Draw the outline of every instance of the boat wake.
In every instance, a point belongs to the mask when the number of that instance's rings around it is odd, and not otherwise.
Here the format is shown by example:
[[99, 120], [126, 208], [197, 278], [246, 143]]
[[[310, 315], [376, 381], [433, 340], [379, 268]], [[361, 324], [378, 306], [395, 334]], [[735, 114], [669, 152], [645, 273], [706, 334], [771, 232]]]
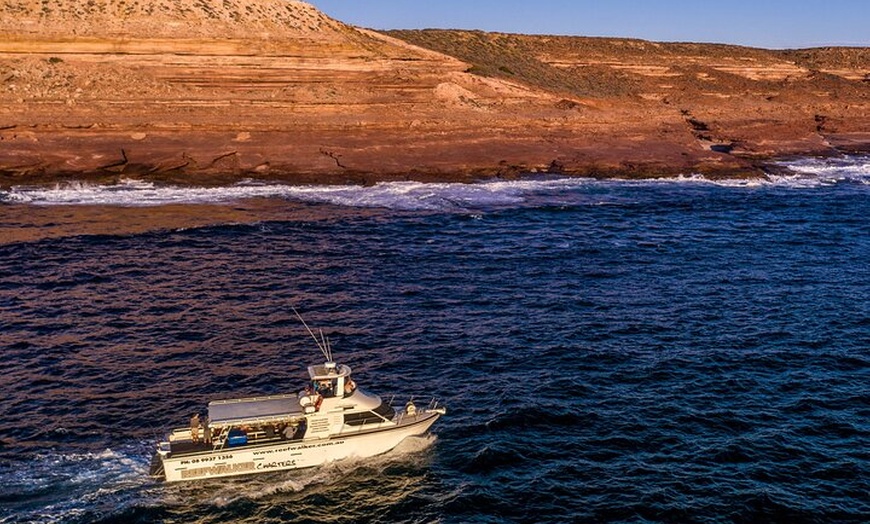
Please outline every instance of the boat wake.
[[329, 204], [348, 207], [381, 208], [396, 210], [448, 212], [562, 203], [566, 195], [586, 193], [614, 186], [661, 184], [709, 184], [726, 187], [755, 187], [766, 186], [803, 189], [841, 184], [870, 185], [870, 155], [833, 158], [804, 158], [778, 163], [783, 170], [764, 179], [711, 180], [694, 175], [639, 181], [541, 177], [515, 181], [493, 180], [473, 184], [453, 183], [390, 182], [368, 186], [295, 186], [283, 184], [248, 181], [225, 187], [194, 187], [162, 186], [143, 181], [127, 179], [113, 185], [97, 185], [79, 182], [57, 185], [51, 188], [18, 186], [6, 191], [0, 191], [0, 202], [37, 205], [161, 206], [175, 204], [220, 204], [258, 198], [275, 198], [307, 203]]
[[391, 471], [396, 473], [395, 482], [407, 482], [409, 471], [422, 471], [429, 460], [427, 450], [432, 447], [437, 438], [431, 435], [407, 438], [397, 447], [385, 454], [365, 459], [349, 459], [310, 469], [177, 484], [163, 484], [148, 477], [149, 458], [146, 450], [153, 442], [144, 442], [134, 448], [119, 450], [108, 449], [95, 453], [48, 453], [34, 457], [24, 463], [3, 465], [0, 469], [4, 490], [0, 497], [0, 524], [37, 522], [46, 523], [113, 521], [121, 516], [149, 514], [150, 508], [177, 509], [195, 507], [227, 508], [253, 501], [268, 499], [306, 498], [327, 492], [345, 491], [349, 485], [363, 483], [365, 479], [380, 478], [387, 483]]
[[0, 469], [0, 479], [4, 487], [0, 500], [0, 523], [23, 522], [40, 522], [44, 523], [97, 520], [143, 503], [148, 497], [142, 494], [155, 485], [148, 476], [147, 460], [142, 447], [117, 450], [107, 449], [101, 452], [83, 453], [59, 453], [54, 451], [34, 456], [17, 464], [8, 464]]

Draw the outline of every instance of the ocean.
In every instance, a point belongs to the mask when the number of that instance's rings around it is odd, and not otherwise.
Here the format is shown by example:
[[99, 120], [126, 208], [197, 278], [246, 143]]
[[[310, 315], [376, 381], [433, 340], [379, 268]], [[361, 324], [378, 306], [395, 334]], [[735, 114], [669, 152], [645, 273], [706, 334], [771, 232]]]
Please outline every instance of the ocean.
[[[566, 179], [548, 176], [473, 184], [388, 183], [367, 187], [298, 187], [250, 181], [219, 188], [161, 187], [133, 179], [114, 186], [63, 184], [53, 188], [19, 187], [0, 192], [0, 342], [3, 383], [0, 413], [0, 523], [38, 523], [518, 523], [533, 522], [813, 523], [870, 522], [870, 157], [784, 160], [791, 173], [760, 181], [709, 181], [693, 176], [647, 181]], [[428, 436], [410, 439], [386, 455], [309, 469], [203, 482], [163, 484], [147, 477], [152, 451], [163, 434], [215, 399], [299, 391], [320, 355], [293, 309], [328, 336], [337, 360], [352, 367], [360, 387], [388, 398], [436, 399], [449, 410]]]

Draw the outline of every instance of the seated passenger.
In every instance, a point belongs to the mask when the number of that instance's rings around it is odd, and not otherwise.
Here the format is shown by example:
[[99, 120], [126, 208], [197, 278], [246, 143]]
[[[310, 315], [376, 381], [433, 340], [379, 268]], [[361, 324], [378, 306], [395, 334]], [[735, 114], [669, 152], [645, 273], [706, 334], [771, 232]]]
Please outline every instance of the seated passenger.
[[331, 381], [321, 381], [320, 386], [320, 393], [325, 397], [332, 397], [334, 393], [333, 392], [333, 385]]
[[345, 383], [344, 392], [345, 396], [351, 395], [356, 388], [356, 385], [353, 380], [349, 378], [347, 382]]

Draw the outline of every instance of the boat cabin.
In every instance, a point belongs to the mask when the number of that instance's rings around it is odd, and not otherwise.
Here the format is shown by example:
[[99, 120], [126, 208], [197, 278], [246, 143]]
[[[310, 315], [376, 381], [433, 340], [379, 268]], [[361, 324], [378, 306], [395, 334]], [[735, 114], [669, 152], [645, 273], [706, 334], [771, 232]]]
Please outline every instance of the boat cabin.
[[323, 364], [309, 366], [308, 369], [311, 382], [310, 389], [315, 393], [320, 395], [324, 398], [344, 398], [352, 395], [356, 388], [356, 385], [351, 377], [351, 369], [345, 365], [338, 365], [334, 362], [330, 361]]
[[[213, 450], [284, 440], [302, 440], [308, 433], [318, 438], [328, 435], [333, 421], [323, 428], [328, 416], [320, 410], [323, 402], [335, 402], [353, 396], [358, 388], [351, 377], [351, 367], [329, 362], [308, 367], [310, 382], [300, 393], [213, 401], [208, 404], [208, 423], [199, 430], [180, 428], [173, 431], [169, 438], [170, 452], [179, 453]], [[344, 412], [335, 423], [356, 426], [367, 423], [388, 421], [393, 418], [392, 408], [382, 402], [373, 411], [361, 406], [364, 412], [360, 414]], [[315, 423], [315, 427], [309, 431], [309, 423]]]

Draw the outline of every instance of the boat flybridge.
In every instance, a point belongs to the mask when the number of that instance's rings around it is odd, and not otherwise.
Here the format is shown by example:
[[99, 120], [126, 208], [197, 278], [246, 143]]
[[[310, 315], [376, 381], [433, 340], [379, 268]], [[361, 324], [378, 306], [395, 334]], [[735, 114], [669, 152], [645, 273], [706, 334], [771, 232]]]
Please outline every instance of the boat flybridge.
[[351, 457], [368, 457], [384, 453], [394, 448], [407, 437], [424, 434], [446, 410], [434, 399], [425, 407], [417, 407], [412, 400], [398, 409], [378, 396], [367, 392], [358, 387], [352, 378], [352, 368], [334, 362], [327, 340], [321, 336], [321, 341], [314, 337], [326, 359], [325, 363], [308, 367], [309, 383], [299, 393], [213, 401], [208, 404], [207, 418], [200, 419], [198, 413], [193, 416], [189, 427], [173, 429], [164, 441], [160, 442], [151, 465], [151, 476], [163, 478], [168, 482], [222, 477], [271, 471], [305, 468]]

